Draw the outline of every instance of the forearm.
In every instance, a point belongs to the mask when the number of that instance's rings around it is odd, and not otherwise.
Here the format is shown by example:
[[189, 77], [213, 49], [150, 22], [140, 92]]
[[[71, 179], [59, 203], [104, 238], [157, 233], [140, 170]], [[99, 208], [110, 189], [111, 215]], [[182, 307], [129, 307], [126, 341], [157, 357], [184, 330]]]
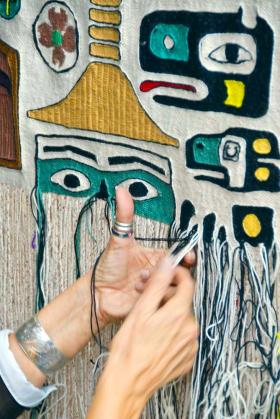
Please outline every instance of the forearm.
[[[82, 277], [41, 310], [38, 315], [40, 322], [42, 326], [56, 346], [67, 358], [71, 359], [80, 351], [85, 347], [91, 338], [91, 321], [94, 334], [97, 328], [95, 318], [91, 319], [91, 271]], [[104, 326], [98, 318], [100, 328]]]
[[[94, 334], [97, 328], [94, 316], [91, 320], [91, 270], [72, 285], [38, 313], [38, 317], [42, 326], [56, 346], [68, 359], [72, 359], [75, 355], [85, 347], [91, 338], [91, 321]], [[46, 377], [26, 356], [19, 346], [14, 334], [10, 336], [10, 348], [13, 353], [18, 364], [29, 381], [36, 386], [40, 387], [44, 384]], [[99, 318], [99, 327], [105, 326]]]
[[106, 418], [115, 419], [139, 419], [146, 403], [146, 398], [144, 392], [136, 390], [139, 388], [137, 383], [138, 377], [135, 376], [133, 371], [126, 368], [126, 366], [114, 361], [109, 358], [109, 360], [101, 377], [98, 383], [92, 404], [88, 414], [87, 419], [102, 419]]

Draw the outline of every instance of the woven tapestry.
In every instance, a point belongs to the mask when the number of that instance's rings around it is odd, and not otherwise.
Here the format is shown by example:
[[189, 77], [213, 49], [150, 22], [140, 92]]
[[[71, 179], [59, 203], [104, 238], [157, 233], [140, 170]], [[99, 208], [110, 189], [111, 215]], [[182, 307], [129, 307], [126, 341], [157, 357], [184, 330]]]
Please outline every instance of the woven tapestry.
[[[0, 0], [0, 249], [1, 263], [0, 286], [0, 327], [16, 328], [33, 313], [41, 308], [90, 268], [108, 241], [115, 212], [115, 186], [122, 186], [132, 194], [135, 206], [135, 237], [143, 245], [166, 248], [176, 242], [187, 241], [197, 251], [196, 286], [194, 310], [200, 325], [199, 350], [192, 373], [162, 389], [150, 400], [142, 416], [147, 419], [254, 418], [280, 418], [280, 328], [278, 316], [280, 307], [279, 258], [280, 227], [279, 220], [280, 163], [279, 140], [280, 64], [280, 3], [275, 0], [92, 0], [47, 1], [41, 0]], [[54, 380], [59, 389], [46, 404], [25, 416], [53, 418], [84, 418], [106, 357], [104, 351], [116, 330], [115, 326], [104, 330], [100, 348], [94, 341], [66, 368], [55, 375]]]

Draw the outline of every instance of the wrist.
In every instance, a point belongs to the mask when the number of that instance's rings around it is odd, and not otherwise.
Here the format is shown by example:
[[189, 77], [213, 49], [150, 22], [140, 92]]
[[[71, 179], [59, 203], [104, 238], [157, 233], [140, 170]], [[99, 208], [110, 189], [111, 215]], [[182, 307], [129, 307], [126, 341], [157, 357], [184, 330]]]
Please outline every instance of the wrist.
[[26, 355], [22, 350], [19, 345], [17, 341], [15, 333], [9, 334], [9, 347], [18, 365], [28, 381], [38, 388], [42, 387], [46, 380], [46, 377], [37, 367]]
[[[135, 419], [140, 417], [143, 410], [149, 397], [146, 391], [146, 387], [142, 376], [138, 375], [136, 368], [130, 366], [124, 361], [120, 359], [112, 353], [109, 357], [99, 383], [106, 393], [106, 389], [114, 389], [114, 398], [117, 411], [124, 412], [120, 419]], [[117, 415], [115, 419], [119, 419]]]

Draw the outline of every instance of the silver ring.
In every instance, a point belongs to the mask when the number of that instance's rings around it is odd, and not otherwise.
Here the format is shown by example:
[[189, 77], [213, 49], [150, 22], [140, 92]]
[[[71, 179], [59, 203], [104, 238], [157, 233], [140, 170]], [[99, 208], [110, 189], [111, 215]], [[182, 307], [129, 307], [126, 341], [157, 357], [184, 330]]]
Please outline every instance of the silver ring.
[[126, 223], [120, 222], [115, 219], [114, 224], [112, 228], [112, 234], [120, 238], [128, 238], [132, 236], [133, 232], [133, 223]]

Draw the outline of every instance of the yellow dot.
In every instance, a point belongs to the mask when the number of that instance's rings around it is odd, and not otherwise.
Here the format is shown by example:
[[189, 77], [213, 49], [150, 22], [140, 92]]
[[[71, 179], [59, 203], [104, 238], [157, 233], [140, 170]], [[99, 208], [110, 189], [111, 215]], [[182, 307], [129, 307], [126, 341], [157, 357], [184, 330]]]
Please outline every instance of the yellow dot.
[[256, 238], [260, 234], [262, 229], [261, 224], [258, 218], [255, 214], [247, 214], [244, 218], [242, 224], [243, 225], [243, 229], [247, 235], [248, 236], [252, 238]]
[[259, 167], [255, 172], [255, 176], [259, 181], [264, 182], [268, 180], [270, 175], [270, 170], [268, 168], [264, 167]]
[[271, 145], [269, 140], [265, 138], [257, 138], [259, 139], [255, 139], [253, 143], [253, 148], [256, 153], [261, 154], [269, 154], [271, 151]]

